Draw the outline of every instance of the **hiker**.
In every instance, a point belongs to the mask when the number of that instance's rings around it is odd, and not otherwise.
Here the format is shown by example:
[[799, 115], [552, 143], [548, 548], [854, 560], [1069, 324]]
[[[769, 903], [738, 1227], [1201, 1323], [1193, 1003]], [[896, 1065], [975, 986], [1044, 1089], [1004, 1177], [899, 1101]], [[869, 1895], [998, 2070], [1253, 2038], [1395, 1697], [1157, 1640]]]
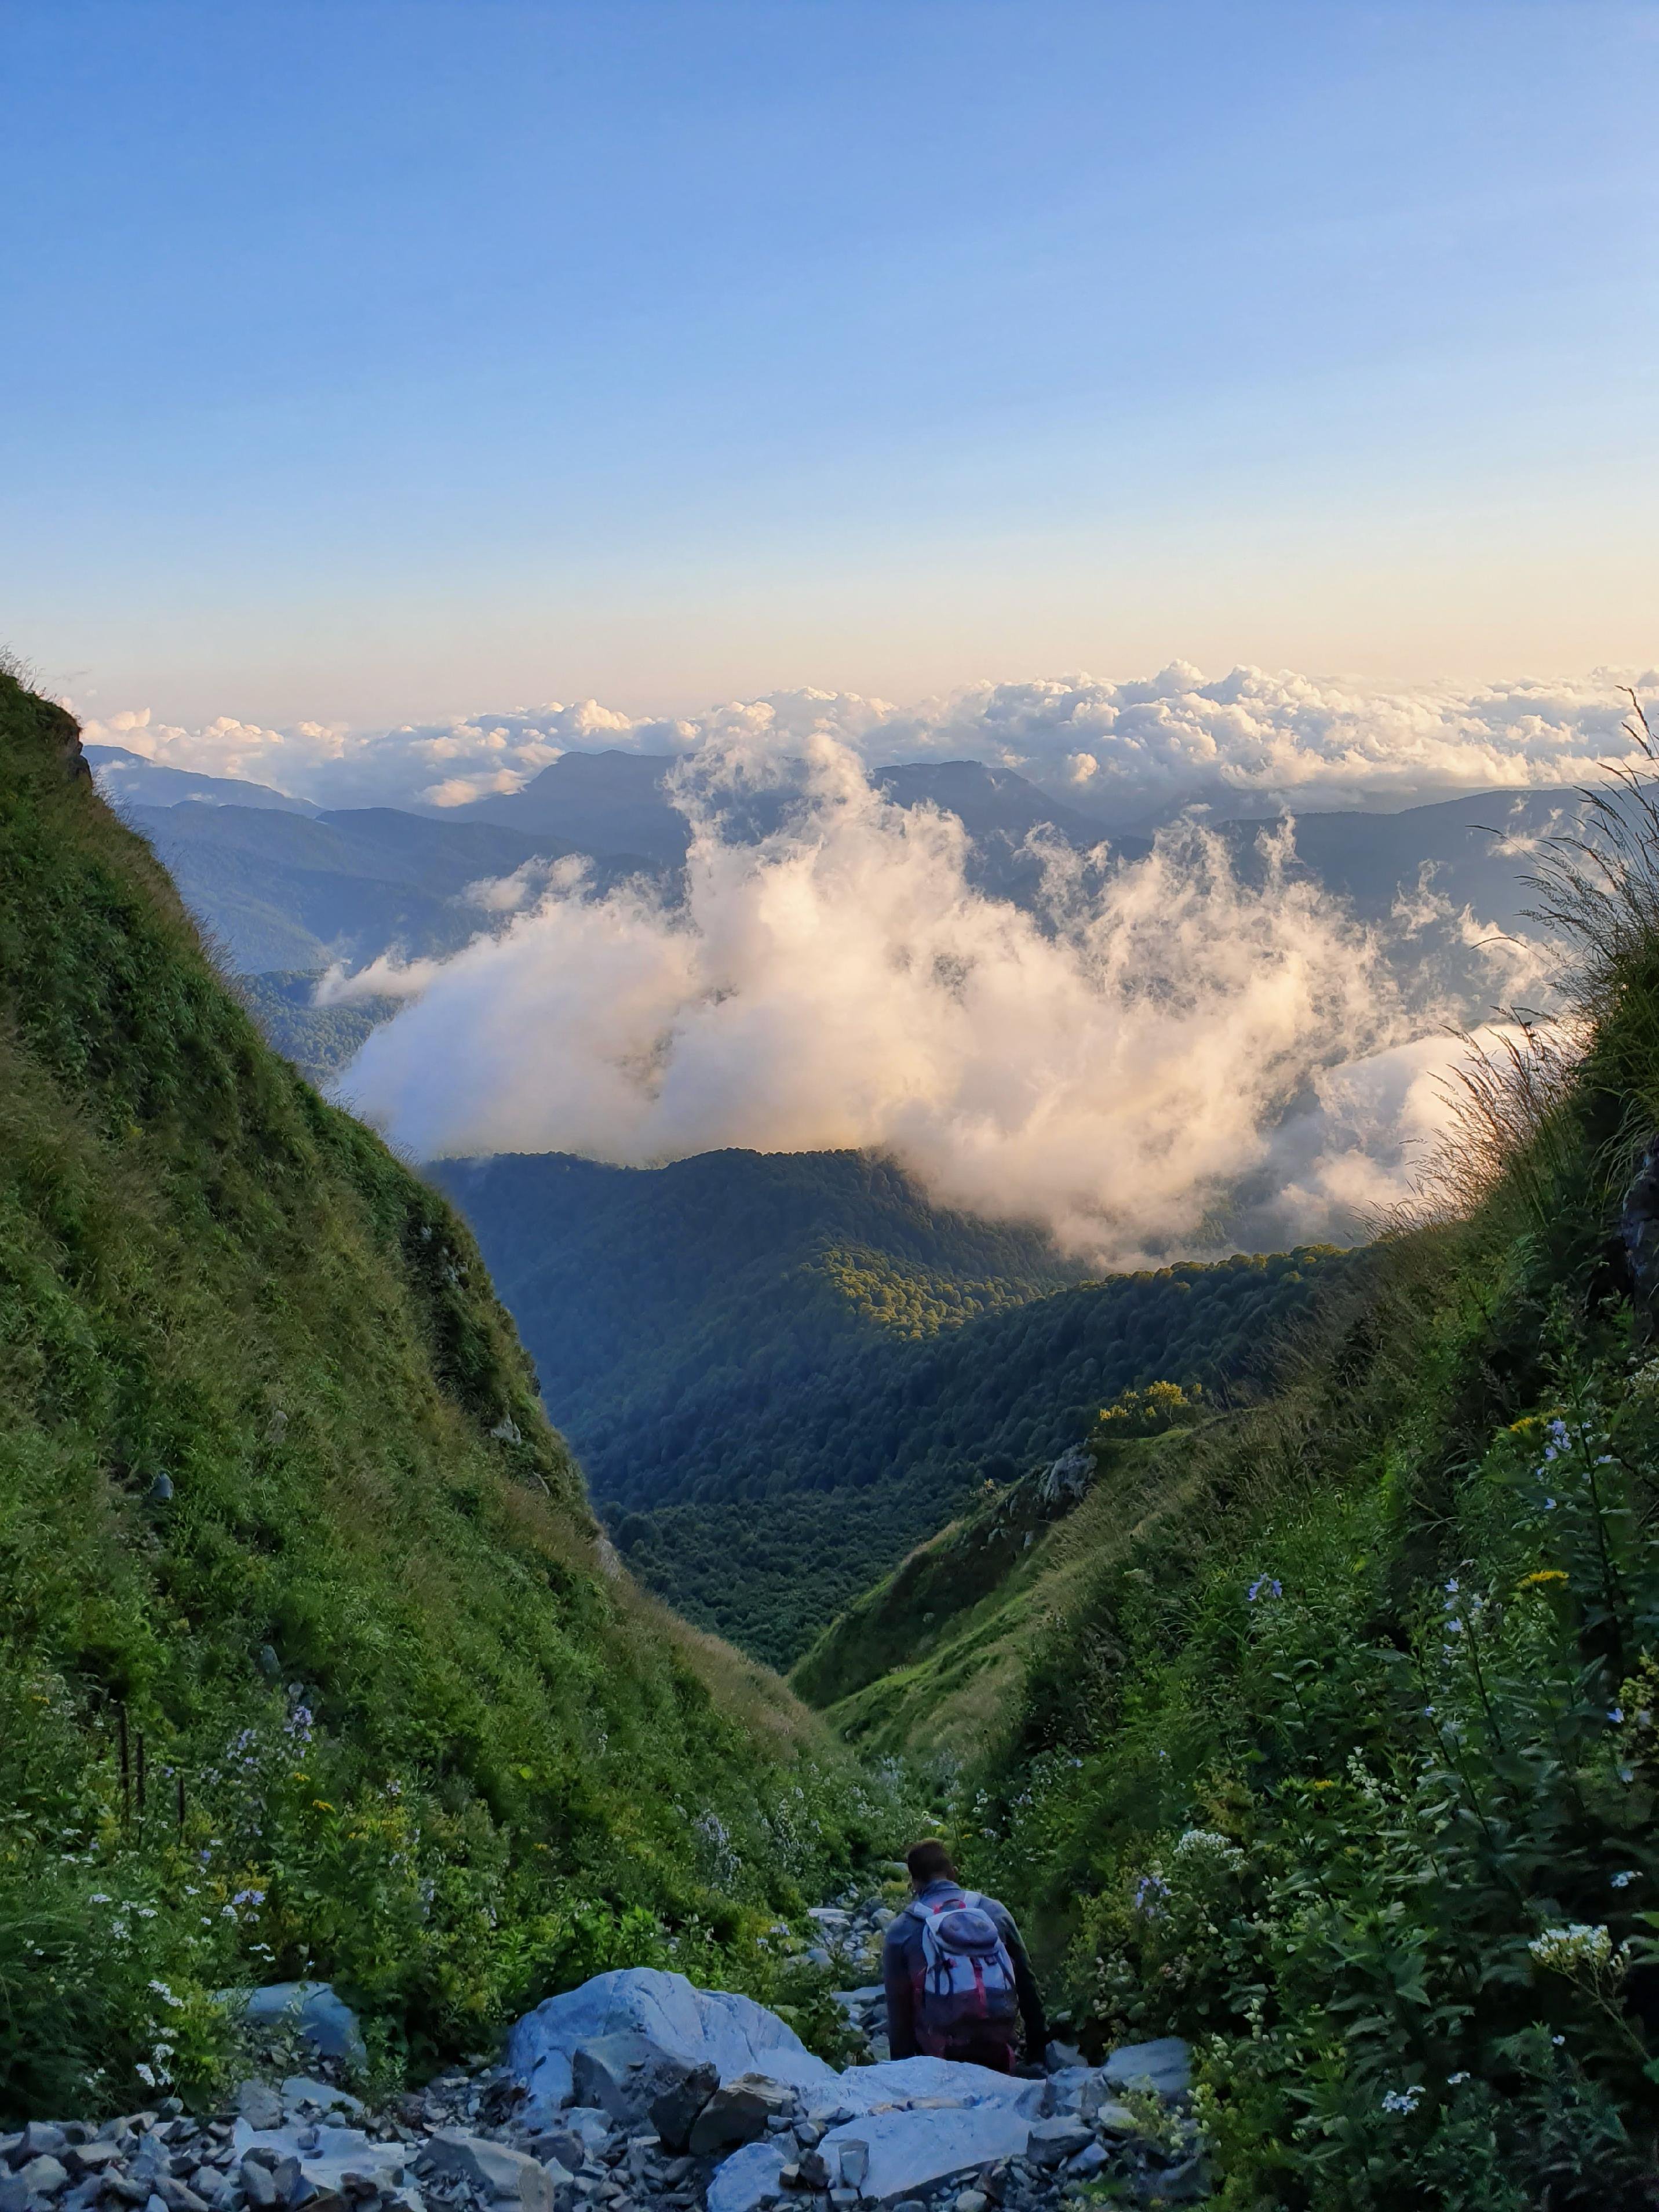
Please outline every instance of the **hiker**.
[[883, 1954], [890, 2051], [894, 2059], [928, 2054], [1012, 2074], [1019, 2022], [1024, 2021], [1028, 2058], [1041, 2063], [1048, 2039], [1042, 2002], [1019, 1932], [1008, 1910], [994, 1899], [964, 1891], [944, 1844], [931, 1839], [914, 1845], [906, 1855], [914, 1900], [889, 1924]]

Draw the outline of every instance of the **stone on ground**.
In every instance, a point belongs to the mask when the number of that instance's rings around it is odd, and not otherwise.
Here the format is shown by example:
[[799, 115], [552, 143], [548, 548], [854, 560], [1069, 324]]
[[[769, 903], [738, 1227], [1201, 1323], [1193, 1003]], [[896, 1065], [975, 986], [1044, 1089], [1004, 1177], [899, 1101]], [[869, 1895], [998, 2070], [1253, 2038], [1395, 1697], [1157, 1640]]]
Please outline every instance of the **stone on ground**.
[[1072, 2116], [1037, 2121], [1030, 2130], [1027, 2154], [1032, 2162], [1045, 2167], [1058, 2166], [1085, 2148], [1094, 2139], [1093, 2130]]
[[677, 2155], [686, 2152], [693, 2124], [720, 2085], [717, 2069], [707, 2061], [690, 2069], [678, 2083], [657, 2098], [650, 2106], [648, 2117], [665, 2148]]
[[986, 2164], [1024, 2155], [1031, 2124], [1004, 2100], [949, 2107], [866, 2112], [830, 2130], [818, 2148], [834, 2175], [842, 2143], [857, 2141], [868, 2146], [869, 2166], [861, 2192], [870, 2201], [890, 2204], [955, 2177], [975, 2174]]
[[456, 2128], [439, 2130], [428, 2140], [416, 2161], [417, 2172], [460, 2180], [493, 2197], [518, 2203], [526, 2212], [554, 2212], [554, 2185], [549, 2172], [534, 2159], [494, 2142]]
[[763, 2202], [780, 2193], [786, 2153], [770, 2138], [753, 2142], [735, 2152], [716, 2168], [708, 2185], [707, 2212], [756, 2212]]
[[601, 2109], [614, 2124], [633, 2128], [646, 2121], [653, 2104], [679, 2086], [691, 2069], [692, 2063], [647, 2035], [626, 2030], [579, 2043], [571, 2055], [573, 2095], [580, 2106]]
[[1185, 2096], [1191, 2087], [1191, 2047], [1182, 2039], [1170, 2037], [1115, 2050], [1100, 2069], [1101, 2079], [1114, 2088], [1149, 2088], [1165, 2100]]
[[744, 2074], [718, 2087], [697, 2116], [690, 2131], [689, 2149], [693, 2156], [704, 2156], [751, 2142], [766, 2132], [769, 2119], [783, 2118], [793, 2106], [795, 2093], [791, 2087], [758, 2074]]

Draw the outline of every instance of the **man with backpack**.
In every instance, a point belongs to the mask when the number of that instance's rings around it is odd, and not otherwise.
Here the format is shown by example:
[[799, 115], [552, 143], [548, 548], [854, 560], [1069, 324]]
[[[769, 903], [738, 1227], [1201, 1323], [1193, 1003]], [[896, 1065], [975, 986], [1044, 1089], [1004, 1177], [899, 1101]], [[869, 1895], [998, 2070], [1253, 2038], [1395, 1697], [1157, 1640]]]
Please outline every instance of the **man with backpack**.
[[914, 1845], [906, 1856], [914, 1899], [889, 1924], [883, 1954], [890, 2051], [893, 2059], [930, 2054], [1012, 2073], [1020, 2021], [1024, 2022], [1028, 2057], [1041, 2061], [1048, 2039], [1042, 2002], [1012, 1915], [997, 1900], [964, 1891], [944, 1844], [929, 1839]]

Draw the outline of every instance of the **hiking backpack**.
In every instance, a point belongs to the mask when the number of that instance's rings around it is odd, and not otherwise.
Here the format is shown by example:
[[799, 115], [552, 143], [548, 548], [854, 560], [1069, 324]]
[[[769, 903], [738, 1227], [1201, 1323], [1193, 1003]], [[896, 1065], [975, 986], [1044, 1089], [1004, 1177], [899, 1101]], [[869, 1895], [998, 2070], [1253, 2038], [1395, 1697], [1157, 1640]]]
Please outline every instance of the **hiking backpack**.
[[910, 1907], [921, 1925], [924, 1971], [918, 1995], [916, 2027], [921, 2048], [939, 2056], [945, 2045], [984, 2041], [1014, 2042], [1018, 2005], [1012, 1960], [996, 1925], [978, 1894], [965, 1893], [926, 1906], [918, 1901]]

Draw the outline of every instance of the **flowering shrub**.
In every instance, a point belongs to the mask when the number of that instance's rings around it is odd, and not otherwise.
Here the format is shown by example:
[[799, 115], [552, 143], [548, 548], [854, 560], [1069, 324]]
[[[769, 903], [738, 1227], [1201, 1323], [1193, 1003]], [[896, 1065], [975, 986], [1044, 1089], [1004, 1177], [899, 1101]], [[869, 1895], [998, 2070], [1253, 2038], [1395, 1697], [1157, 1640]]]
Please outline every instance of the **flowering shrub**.
[[1102, 1711], [1033, 1698], [1060, 1740], [1018, 1749], [1000, 1786], [981, 1776], [957, 1818], [972, 1838], [974, 1878], [1040, 1916], [1068, 1897], [1068, 1996], [1086, 2036], [1106, 2040], [1176, 2031], [1198, 2045], [1200, 2109], [1223, 2173], [1222, 2204], [1603, 2206], [1644, 2203], [1659, 2041], [1650, 2031], [1659, 1959], [1659, 1402], [1647, 1361], [1632, 1374], [1615, 1320], [1593, 1334], [1555, 1324], [1542, 1411], [1494, 1424], [1434, 1497], [1431, 1524], [1408, 1450], [1425, 1452], [1432, 1407], [1395, 1402], [1398, 1447], [1375, 1482], [1343, 1480], [1273, 1497], [1226, 1542], [1174, 1556], [1163, 1530], [1115, 1561], [1054, 1656], [1056, 1669], [1096, 1644], [1115, 1654]]

